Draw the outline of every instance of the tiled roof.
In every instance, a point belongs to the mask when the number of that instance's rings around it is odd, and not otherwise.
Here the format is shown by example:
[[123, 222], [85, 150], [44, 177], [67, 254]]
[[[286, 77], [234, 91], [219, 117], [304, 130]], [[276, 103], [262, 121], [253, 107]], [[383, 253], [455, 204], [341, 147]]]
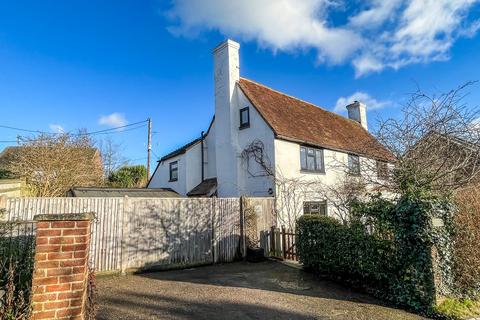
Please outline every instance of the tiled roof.
[[206, 179], [187, 193], [187, 196], [192, 197], [202, 197], [207, 196], [207, 197], [211, 196], [216, 192], [217, 188], [217, 179], [215, 178], [208, 178], [210, 179]]
[[278, 138], [323, 147], [329, 149], [348, 152], [384, 160], [393, 161], [393, 155], [386, 149], [366, 130], [357, 122], [346, 118], [301, 100], [277, 91], [242, 77], [238, 83], [239, 87], [271, 128]]

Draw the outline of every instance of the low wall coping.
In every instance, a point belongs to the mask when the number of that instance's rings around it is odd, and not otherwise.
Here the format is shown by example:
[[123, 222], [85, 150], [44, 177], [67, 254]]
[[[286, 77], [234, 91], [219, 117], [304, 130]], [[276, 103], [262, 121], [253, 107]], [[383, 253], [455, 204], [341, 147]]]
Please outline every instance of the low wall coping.
[[43, 214], [35, 215], [34, 218], [35, 221], [89, 221], [94, 219], [95, 218], [95, 214], [91, 212], [89, 213], [80, 213], [58, 214]]

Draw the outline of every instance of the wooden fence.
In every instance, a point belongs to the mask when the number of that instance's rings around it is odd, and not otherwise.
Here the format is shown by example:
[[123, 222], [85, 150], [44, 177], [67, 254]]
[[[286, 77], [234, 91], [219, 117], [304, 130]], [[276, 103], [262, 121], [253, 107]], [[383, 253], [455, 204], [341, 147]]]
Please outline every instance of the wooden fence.
[[[7, 198], [5, 205], [8, 220], [30, 220], [37, 214], [85, 213], [94, 212], [96, 217], [92, 232], [91, 253], [91, 262], [97, 271], [124, 271], [131, 268], [156, 267], [170, 267], [174, 265], [188, 266], [212, 263], [231, 262], [245, 251], [242, 239], [244, 231], [240, 198], [124, 198]], [[273, 199], [269, 198], [254, 199], [256, 204], [266, 208], [273, 208]]]
[[296, 240], [297, 236], [293, 230], [288, 229], [283, 226], [280, 229], [273, 226], [268, 230], [262, 231], [261, 235], [261, 239], [262, 247], [265, 248], [265, 253], [268, 257], [272, 257], [284, 260], [290, 260], [297, 261], [299, 260], [296, 248]]

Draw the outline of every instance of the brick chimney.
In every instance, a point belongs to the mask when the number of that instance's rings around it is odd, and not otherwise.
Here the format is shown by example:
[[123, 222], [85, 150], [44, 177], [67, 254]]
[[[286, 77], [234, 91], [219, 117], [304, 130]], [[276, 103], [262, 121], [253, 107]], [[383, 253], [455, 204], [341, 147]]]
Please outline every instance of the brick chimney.
[[352, 120], [356, 121], [360, 123], [364, 129], [368, 131], [367, 117], [366, 112], [366, 105], [358, 101], [354, 101], [353, 103], [346, 106], [346, 107], [348, 111], [348, 118]]

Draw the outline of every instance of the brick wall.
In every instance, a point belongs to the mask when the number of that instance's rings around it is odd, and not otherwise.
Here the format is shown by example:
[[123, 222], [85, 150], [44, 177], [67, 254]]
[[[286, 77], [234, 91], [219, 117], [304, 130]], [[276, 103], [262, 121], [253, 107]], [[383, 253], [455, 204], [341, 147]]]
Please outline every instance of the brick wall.
[[63, 214], [61, 215], [39, 215], [34, 217], [37, 222], [37, 229], [35, 255], [35, 265], [33, 277], [33, 295], [32, 300], [33, 306], [32, 319], [84, 319], [84, 308], [86, 296], [88, 273], [88, 257], [90, 238], [90, 228], [93, 214]]

